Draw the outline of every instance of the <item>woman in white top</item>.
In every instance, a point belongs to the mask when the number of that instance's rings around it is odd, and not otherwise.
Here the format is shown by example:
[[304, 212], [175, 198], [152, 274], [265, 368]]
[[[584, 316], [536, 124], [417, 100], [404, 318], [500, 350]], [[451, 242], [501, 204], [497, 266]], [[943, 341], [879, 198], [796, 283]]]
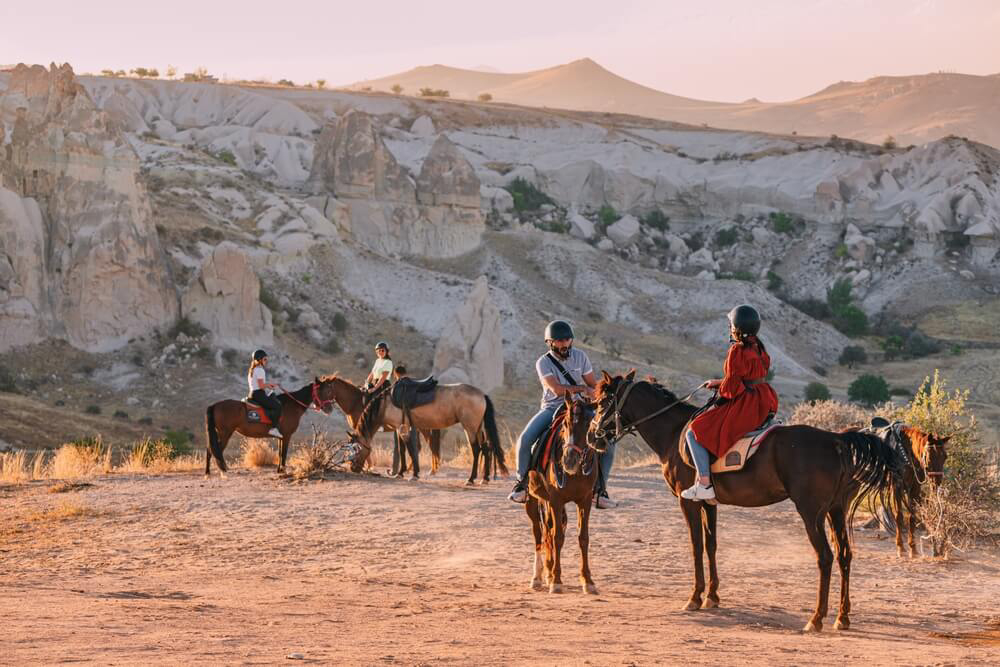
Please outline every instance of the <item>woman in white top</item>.
[[281, 406], [280, 400], [274, 395], [273, 390], [279, 388], [277, 384], [267, 382], [265, 367], [268, 361], [267, 353], [262, 349], [258, 349], [253, 353], [250, 367], [247, 375], [250, 394], [246, 399], [257, 405], [261, 406], [268, 414], [275, 426], [270, 430], [269, 434], [275, 437], [283, 437], [276, 427], [280, 418]]
[[390, 355], [387, 343], [383, 341], [379, 341], [375, 347], [375, 351], [377, 358], [366, 380], [366, 384], [369, 388], [369, 392], [374, 393], [385, 386], [386, 384], [391, 383], [391, 379], [393, 368], [393, 362]]

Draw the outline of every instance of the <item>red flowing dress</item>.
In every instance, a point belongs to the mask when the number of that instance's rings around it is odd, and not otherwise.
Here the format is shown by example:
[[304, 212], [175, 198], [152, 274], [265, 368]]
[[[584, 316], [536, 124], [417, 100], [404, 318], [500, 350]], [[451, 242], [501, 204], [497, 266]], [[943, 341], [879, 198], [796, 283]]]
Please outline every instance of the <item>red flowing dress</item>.
[[778, 412], [778, 398], [771, 386], [765, 382], [748, 387], [744, 382], [754, 380], [765, 380], [770, 366], [770, 356], [760, 348], [752, 338], [747, 346], [739, 342], [731, 344], [724, 368], [725, 376], [718, 389], [720, 396], [729, 400], [720, 406], [712, 408], [701, 414], [692, 421], [691, 428], [697, 441], [717, 457], [723, 455], [745, 434], [759, 427], [770, 413]]

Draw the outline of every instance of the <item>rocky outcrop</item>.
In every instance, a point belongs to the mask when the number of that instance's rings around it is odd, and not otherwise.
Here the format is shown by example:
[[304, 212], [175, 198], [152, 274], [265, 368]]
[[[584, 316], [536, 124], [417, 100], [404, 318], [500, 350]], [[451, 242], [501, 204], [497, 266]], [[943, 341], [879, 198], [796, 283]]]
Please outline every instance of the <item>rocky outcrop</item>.
[[466, 301], [455, 313], [453, 318], [443, 331], [435, 349], [434, 367], [441, 382], [460, 382], [473, 384], [487, 393], [502, 386], [504, 379], [503, 344], [499, 310], [490, 297], [487, 279], [482, 275], [475, 283]]
[[626, 247], [634, 243], [638, 240], [641, 229], [638, 219], [630, 215], [625, 215], [607, 228], [607, 235], [614, 243], [618, 247]]
[[271, 311], [260, 301], [260, 282], [247, 255], [232, 242], [222, 242], [204, 260], [195, 279], [182, 297], [181, 305], [184, 316], [208, 329], [216, 345], [245, 350], [273, 344], [273, 328]]
[[478, 246], [485, 226], [482, 218], [480, 183], [471, 166], [446, 136], [439, 137], [423, 164], [416, 184], [385, 144], [371, 116], [361, 111], [351, 110], [334, 123], [325, 126], [317, 143], [309, 183], [314, 192], [331, 194], [346, 207], [345, 230], [357, 241], [381, 253], [446, 257], [464, 253]]
[[177, 314], [177, 299], [154, 226], [148, 197], [139, 183], [139, 164], [135, 152], [115, 125], [77, 82], [71, 67], [17, 66], [11, 74], [7, 90], [0, 98], [0, 117], [13, 121], [9, 147], [0, 152], [0, 185], [3, 189], [0, 221], [0, 329], [11, 334], [0, 337], [0, 349], [23, 343], [27, 333], [64, 338], [78, 348], [94, 351], [112, 350], [134, 337], [175, 321]]
[[472, 166], [445, 134], [438, 136], [423, 164], [417, 180], [417, 197], [420, 203], [433, 206], [443, 205], [478, 209], [480, 205], [480, 182]]

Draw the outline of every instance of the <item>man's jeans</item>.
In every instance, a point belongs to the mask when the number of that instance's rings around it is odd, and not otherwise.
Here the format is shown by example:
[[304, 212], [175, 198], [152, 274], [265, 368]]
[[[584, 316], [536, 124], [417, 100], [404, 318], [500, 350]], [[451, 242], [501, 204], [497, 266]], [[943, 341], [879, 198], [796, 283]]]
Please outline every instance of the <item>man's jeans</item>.
[[518, 468], [518, 480], [522, 481], [526, 479], [530, 463], [532, 446], [542, 435], [550, 425], [557, 409], [553, 408], [542, 408], [527, 424], [519, 436], [517, 460]]

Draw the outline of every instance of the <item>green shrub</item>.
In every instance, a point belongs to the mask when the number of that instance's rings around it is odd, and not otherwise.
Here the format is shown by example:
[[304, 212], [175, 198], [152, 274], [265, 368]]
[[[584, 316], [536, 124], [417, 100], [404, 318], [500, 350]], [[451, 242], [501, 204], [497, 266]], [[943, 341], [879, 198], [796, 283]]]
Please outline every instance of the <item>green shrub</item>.
[[513, 198], [515, 210], [519, 212], [528, 211], [535, 211], [545, 204], [552, 204], [554, 203], [549, 196], [540, 190], [533, 184], [522, 178], [515, 178], [506, 188]]
[[603, 204], [598, 213], [598, 221], [604, 228], [616, 222], [622, 217], [614, 208], [607, 204]]
[[832, 322], [833, 326], [848, 337], [854, 338], [866, 334], [868, 330], [868, 319], [866, 314], [859, 308], [853, 305], [849, 305], [834, 314]]
[[428, 87], [423, 87], [425, 88], [420, 88], [419, 92], [420, 96], [425, 97], [439, 97], [446, 98], [450, 97], [449, 91], [444, 89], [436, 89]]
[[400, 84], [393, 84], [390, 89], [394, 94], [398, 95], [402, 93], [404, 89]]
[[843, 349], [838, 359], [838, 363], [847, 367], [853, 369], [855, 364], [862, 364], [868, 361], [865, 348], [861, 346], [852, 346], [848, 345]]
[[669, 227], [669, 217], [664, 214], [660, 209], [654, 209], [641, 219], [643, 224], [660, 231], [667, 231]]
[[101, 414], [102, 411], [99, 405], [88, 405], [85, 409], [85, 413], [90, 414], [97, 415]]
[[766, 277], [768, 290], [776, 292], [782, 288], [783, 284], [783, 280], [780, 275], [772, 270], [768, 270]]
[[726, 247], [734, 245], [739, 239], [739, 232], [737, 228], [732, 227], [716, 230], [714, 237], [714, 242], [717, 247]]
[[688, 239], [685, 241], [691, 251], [694, 252], [704, 247], [704, 237], [701, 231], [690, 234]]
[[333, 315], [332, 322], [332, 326], [335, 331], [341, 332], [347, 329], [348, 325], [348, 321], [346, 317], [343, 313], [339, 312]]
[[893, 360], [897, 358], [902, 354], [904, 347], [904, 341], [902, 337], [898, 335], [891, 335], [882, 341], [881, 345], [885, 359], [888, 360]]
[[148, 416], [144, 416], [137, 420], [137, 423], [144, 425], [152, 425], [152, 418]]
[[224, 149], [216, 153], [215, 157], [226, 164], [232, 166], [237, 166], [236, 156], [229, 150]]
[[811, 382], [805, 387], [804, 398], [810, 402], [830, 400], [831, 396], [829, 389], [825, 384], [818, 382]]
[[190, 453], [192, 449], [191, 445], [193, 441], [194, 437], [193, 433], [185, 429], [174, 430], [172, 429], [167, 429], [164, 434], [162, 441], [168, 444], [174, 452], [178, 455]]
[[853, 302], [852, 291], [852, 285], [849, 279], [841, 278], [836, 281], [827, 291], [827, 303], [830, 308], [832, 313], [836, 313], [840, 309], [849, 306]]
[[17, 394], [21, 393], [16, 385], [14, 374], [4, 368], [0, 367], [0, 392]]
[[884, 149], [891, 150], [897, 148], [897, 143], [895, 139], [892, 135], [888, 135], [881, 144]]
[[842, 243], [837, 246], [834, 251], [834, 257], [838, 259], [845, 259], [848, 255], [848, 249], [846, 245]]
[[814, 298], [808, 298], [800, 300], [789, 299], [788, 303], [805, 314], [817, 320], [826, 320], [830, 318], [832, 314], [828, 304]]
[[813, 371], [822, 377], [825, 377], [829, 374], [826, 368], [818, 364], [811, 367]]
[[778, 233], [791, 234], [794, 232], [794, 220], [789, 214], [781, 212], [776, 213], [772, 212], [769, 216], [774, 231]]
[[238, 354], [235, 349], [227, 349], [222, 352], [222, 358], [226, 364], [230, 366], [234, 364], [237, 358]]
[[119, 409], [115, 411], [113, 417], [117, 419], [129, 420], [129, 414], [125, 411]]
[[182, 334], [191, 338], [198, 338], [209, 332], [206, 328], [183, 315], [175, 324], [168, 333], [169, 338], [175, 339]]
[[869, 407], [873, 406], [878, 403], [883, 403], [888, 401], [890, 397], [888, 384], [882, 376], [871, 374], [866, 374], [857, 378], [848, 388], [848, 396], [850, 400]]
[[330, 337], [322, 349], [328, 354], [335, 355], [342, 353], [342, 348], [337, 338], [335, 337]]
[[259, 296], [260, 302], [268, 308], [273, 313], [278, 312], [281, 308], [277, 298], [263, 283], [260, 287]]

